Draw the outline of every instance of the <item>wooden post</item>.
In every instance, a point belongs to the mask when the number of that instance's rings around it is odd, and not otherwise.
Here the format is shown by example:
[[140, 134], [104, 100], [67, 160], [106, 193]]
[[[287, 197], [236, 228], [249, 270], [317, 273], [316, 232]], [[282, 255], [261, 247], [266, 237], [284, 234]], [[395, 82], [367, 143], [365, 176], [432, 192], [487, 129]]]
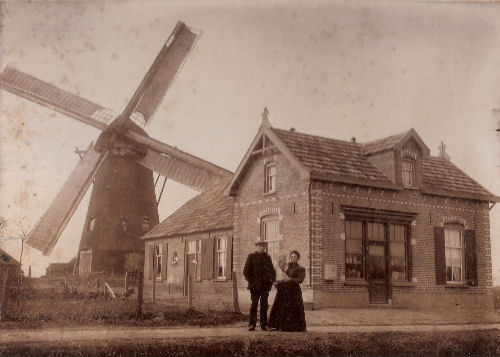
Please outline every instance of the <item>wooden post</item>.
[[2, 291], [0, 309], [0, 321], [4, 321], [6, 316], [7, 305], [8, 295], [9, 268], [7, 265], [3, 265], [2, 268]]
[[152, 302], [155, 303], [156, 284], [156, 253], [157, 245], [158, 244], [154, 243], [153, 248], [153, 261], [152, 268], [153, 266], [152, 281]]
[[232, 275], [233, 301], [234, 311], [237, 313], [241, 313], [241, 311], [239, 307], [238, 294], [237, 281], [236, 272], [234, 271], [233, 270]]
[[68, 293], [69, 291], [67, 280], [68, 277], [66, 276], [68, 275], [67, 272], [68, 271], [65, 271], [64, 284], [64, 293]]
[[192, 307], [192, 297], [193, 291], [192, 293], [193, 287], [193, 282], [192, 275], [190, 274], [188, 274], [188, 284], [187, 288], [188, 302], [188, 308], [191, 309]]
[[143, 274], [139, 274], [138, 279], [138, 292], [137, 305], [136, 318], [140, 318], [142, 314], [142, 310], [143, 294]]

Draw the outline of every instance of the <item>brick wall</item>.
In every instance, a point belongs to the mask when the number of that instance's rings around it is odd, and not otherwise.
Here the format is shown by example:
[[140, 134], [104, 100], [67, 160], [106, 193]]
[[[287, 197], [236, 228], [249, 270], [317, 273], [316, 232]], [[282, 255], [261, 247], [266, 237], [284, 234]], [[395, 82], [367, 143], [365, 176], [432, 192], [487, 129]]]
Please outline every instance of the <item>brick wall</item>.
[[[264, 156], [260, 155], [253, 157], [253, 162], [249, 163], [243, 175], [236, 194], [234, 214], [234, 253], [233, 264], [237, 274], [240, 302], [244, 305], [249, 302], [250, 293], [246, 289], [247, 283], [242, 274], [243, 268], [248, 255], [256, 250], [255, 243], [260, 235], [260, 219], [268, 214], [277, 214], [279, 218], [279, 227], [281, 238], [279, 245], [279, 254], [287, 256], [291, 250], [298, 250], [301, 254], [299, 264], [306, 268], [306, 279], [301, 287], [306, 290], [310, 282], [309, 269], [310, 265], [309, 242], [309, 204], [308, 191], [309, 185], [308, 181], [301, 179], [299, 172], [281, 153], [276, 151], [268, 153]], [[264, 170], [265, 162], [275, 161], [277, 166], [277, 188], [275, 193], [269, 194], [264, 194]]]
[[[232, 230], [224, 229], [209, 232], [195, 233], [182, 236], [166, 238], [152, 239], [148, 240], [145, 245], [146, 251], [144, 274], [144, 297], [150, 301], [152, 297], [153, 281], [149, 277], [151, 255], [149, 254], [150, 248], [155, 243], [162, 243], [168, 245], [167, 268], [166, 278], [159, 280], [155, 280], [155, 299], [159, 302], [172, 302], [179, 301], [183, 304], [187, 303], [186, 296], [187, 292], [184, 288], [186, 281], [185, 273], [186, 269], [185, 264], [185, 252], [186, 242], [193, 239], [204, 239], [213, 238], [217, 236], [226, 236], [230, 237], [233, 233]], [[232, 284], [232, 280], [228, 279], [212, 279], [208, 280], [193, 280], [193, 307], [196, 308], [216, 310], [233, 310]], [[177, 262], [174, 264], [174, 252], [177, 252]]]
[[[349, 286], [345, 281], [345, 235], [344, 220], [341, 216], [341, 205], [346, 205], [417, 213], [416, 224], [411, 227], [412, 251], [412, 273], [414, 286], [393, 287], [393, 298], [396, 305], [405, 306], [457, 303], [457, 296], [476, 294], [475, 299], [463, 298], [464, 303], [478, 301], [489, 306], [492, 284], [489, 227], [489, 213], [487, 203], [471, 200], [447, 198], [420, 194], [418, 190], [389, 191], [381, 189], [365, 188], [357, 186], [318, 182], [313, 182], [311, 192], [311, 233], [313, 244], [313, 286], [315, 290], [315, 306], [343, 306], [347, 304], [345, 292], [351, 292], [361, 301], [368, 303], [367, 286]], [[436, 285], [434, 227], [442, 225], [446, 217], [458, 217], [465, 222], [467, 229], [474, 229], [476, 233], [478, 286], [473, 287], [450, 288], [443, 285]], [[334, 281], [324, 281], [324, 263], [336, 264], [338, 275]], [[412, 294], [420, 299], [411, 298]], [[316, 294], [317, 289], [322, 294]], [[426, 303], [427, 299], [433, 303]]]

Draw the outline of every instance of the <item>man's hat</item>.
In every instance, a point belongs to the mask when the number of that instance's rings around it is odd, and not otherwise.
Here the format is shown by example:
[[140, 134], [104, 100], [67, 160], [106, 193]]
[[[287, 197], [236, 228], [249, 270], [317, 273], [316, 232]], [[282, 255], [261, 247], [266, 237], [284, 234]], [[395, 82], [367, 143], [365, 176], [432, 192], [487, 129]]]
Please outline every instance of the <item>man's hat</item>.
[[256, 247], [257, 246], [259, 245], [263, 245], [267, 246], [267, 242], [263, 241], [259, 241], [261, 240], [255, 242]]

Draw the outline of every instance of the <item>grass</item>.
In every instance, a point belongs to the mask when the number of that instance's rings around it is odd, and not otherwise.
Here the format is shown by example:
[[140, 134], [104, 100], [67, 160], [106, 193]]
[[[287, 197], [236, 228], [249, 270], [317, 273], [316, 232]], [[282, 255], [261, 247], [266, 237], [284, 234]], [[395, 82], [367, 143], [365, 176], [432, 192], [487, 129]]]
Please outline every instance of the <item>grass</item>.
[[129, 298], [123, 297], [115, 300], [94, 294], [86, 295], [85, 294], [48, 294], [23, 298], [18, 306], [14, 300], [9, 301], [6, 320], [0, 323], [0, 329], [15, 329], [82, 326], [109, 325], [143, 326], [152, 327], [188, 325], [186, 326], [218, 326], [231, 324], [235, 322], [247, 320], [247, 316], [240, 314], [229, 312], [201, 311], [194, 310], [183, 307], [159, 304], [143, 303], [142, 316], [137, 320], [136, 315], [137, 300], [135, 295]]
[[500, 356], [500, 333], [496, 330], [479, 331], [398, 333], [364, 333], [344, 334], [278, 333], [271, 335], [248, 334], [243, 337], [227, 337], [199, 339], [179, 339], [140, 341], [110, 341], [97, 343], [37, 343], [9, 345], [0, 346], [0, 355], [17, 356], [31, 355], [44, 356], [65, 356], [69, 355], [94, 356], [188, 356], [196, 355], [239, 356], [302, 356], [307, 355], [324, 356], [328, 355], [369, 356]]

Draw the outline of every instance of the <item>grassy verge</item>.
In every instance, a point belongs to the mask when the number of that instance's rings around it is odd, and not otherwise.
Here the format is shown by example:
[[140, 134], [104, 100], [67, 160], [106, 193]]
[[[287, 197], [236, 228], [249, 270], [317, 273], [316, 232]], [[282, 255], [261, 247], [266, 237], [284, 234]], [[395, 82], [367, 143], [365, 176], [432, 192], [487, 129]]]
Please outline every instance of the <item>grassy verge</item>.
[[243, 337], [227, 337], [204, 339], [176, 339], [133, 342], [127, 341], [117, 341], [94, 343], [63, 344], [59, 343], [35, 343], [0, 346], [0, 355], [17, 356], [31, 355], [42, 356], [65, 356], [69, 355], [96, 356], [190, 356], [197, 355], [238, 356], [297, 356], [312, 355], [321, 356], [332, 355], [403, 356], [500, 356], [500, 335], [497, 329], [485, 331], [406, 333], [325, 334], [306, 334], [276, 333], [276, 335], [250, 335]]
[[71, 294], [47, 294], [45, 295], [21, 300], [19, 305], [13, 301], [9, 302], [7, 314], [7, 319], [0, 324], [0, 329], [13, 329], [59, 327], [107, 325], [145, 326], [152, 327], [188, 325], [186, 326], [217, 326], [231, 324], [238, 321], [247, 321], [247, 316], [230, 312], [201, 311], [191, 310], [183, 307], [144, 303], [142, 316], [137, 320], [136, 315], [136, 297], [122, 298], [115, 300], [95, 295]]

